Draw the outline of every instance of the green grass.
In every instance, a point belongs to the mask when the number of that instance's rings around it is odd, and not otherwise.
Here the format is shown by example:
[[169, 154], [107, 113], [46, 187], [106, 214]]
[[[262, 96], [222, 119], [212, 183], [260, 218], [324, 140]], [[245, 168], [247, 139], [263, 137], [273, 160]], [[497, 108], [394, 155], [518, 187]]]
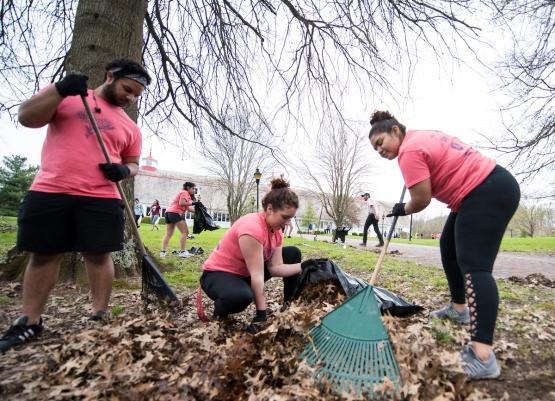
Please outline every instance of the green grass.
[[115, 317], [120, 315], [124, 313], [126, 308], [120, 305], [116, 305], [112, 307], [110, 311], [111, 315]]
[[[516, 238], [504, 237], [502, 241], [500, 250], [507, 252], [527, 252], [531, 253], [535, 252], [542, 253], [546, 253], [551, 255], [555, 254], [555, 237], [544, 237], [522, 238]], [[439, 240], [435, 239], [413, 239], [410, 241], [407, 239], [392, 239], [391, 243], [397, 243], [432, 246], [439, 246]]]

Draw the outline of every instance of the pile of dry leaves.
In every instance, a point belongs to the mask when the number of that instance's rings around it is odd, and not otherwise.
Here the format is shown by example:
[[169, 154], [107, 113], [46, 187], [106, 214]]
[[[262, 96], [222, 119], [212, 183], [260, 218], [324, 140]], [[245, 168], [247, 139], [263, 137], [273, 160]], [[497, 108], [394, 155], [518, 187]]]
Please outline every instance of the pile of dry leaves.
[[[88, 296], [77, 288], [67, 285], [62, 287], [49, 305], [50, 315], [45, 315], [47, 330], [39, 340], [33, 344], [7, 353], [0, 358], [0, 395], [1, 399], [158, 400], [332, 400], [345, 399], [331, 393], [312, 379], [311, 368], [297, 359], [306, 341], [306, 332], [345, 298], [333, 283], [322, 283], [305, 289], [300, 299], [282, 311], [280, 305], [281, 287], [277, 280], [273, 280], [268, 291], [272, 313], [267, 328], [253, 337], [242, 330], [252, 315], [252, 309], [230, 321], [202, 323], [198, 319], [194, 306], [195, 294], [184, 297], [184, 308], [172, 309], [150, 305], [146, 308], [137, 292], [121, 292], [114, 295], [112, 302], [125, 311], [103, 325], [86, 321]], [[405, 320], [384, 318], [403, 379], [402, 400], [489, 400], [489, 396], [466, 381], [459, 369], [458, 347], [440, 347], [431, 333], [428, 317], [416, 316]], [[18, 294], [19, 288], [14, 286], [2, 289], [3, 294]], [[455, 329], [455, 335], [461, 344], [466, 335], [463, 329]], [[203, 299], [209, 316], [212, 301]], [[14, 302], [9, 313], [15, 315], [19, 303]]]

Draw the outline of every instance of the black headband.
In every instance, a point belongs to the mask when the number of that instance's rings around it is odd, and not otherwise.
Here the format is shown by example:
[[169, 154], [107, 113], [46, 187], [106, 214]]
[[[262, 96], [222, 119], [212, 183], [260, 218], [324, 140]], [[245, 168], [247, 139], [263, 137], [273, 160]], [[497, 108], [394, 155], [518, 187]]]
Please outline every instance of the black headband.
[[123, 68], [121, 67], [116, 67], [116, 68], [109, 70], [113, 74], [119, 77], [124, 77], [135, 81], [142, 85], [145, 89], [148, 85], [148, 81], [146, 76], [142, 74], [134, 72], [125, 72]]

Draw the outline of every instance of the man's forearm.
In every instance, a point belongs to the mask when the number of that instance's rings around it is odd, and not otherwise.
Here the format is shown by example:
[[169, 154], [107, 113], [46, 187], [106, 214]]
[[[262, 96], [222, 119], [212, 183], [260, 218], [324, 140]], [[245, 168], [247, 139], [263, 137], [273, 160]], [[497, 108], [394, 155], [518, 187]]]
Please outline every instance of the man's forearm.
[[139, 169], [139, 167], [137, 163], [124, 163], [129, 169], [130, 170], [130, 174], [129, 177], [133, 177], [134, 176], [138, 173]]

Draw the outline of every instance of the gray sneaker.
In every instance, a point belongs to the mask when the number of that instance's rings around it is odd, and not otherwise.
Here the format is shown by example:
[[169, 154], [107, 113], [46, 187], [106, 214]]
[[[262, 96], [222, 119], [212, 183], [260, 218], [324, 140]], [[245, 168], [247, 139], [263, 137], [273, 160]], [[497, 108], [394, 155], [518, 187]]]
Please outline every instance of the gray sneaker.
[[445, 307], [430, 313], [430, 316], [442, 319], [449, 319], [456, 322], [460, 324], [470, 324], [470, 314], [469, 309], [467, 306], [463, 312], [457, 312], [454, 308], [451, 302], [449, 305]]
[[500, 369], [496, 360], [495, 354], [492, 352], [487, 362], [482, 362], [476, 355], [473, 350], [472, 346], [469, 344], [463, 348], [461, 355], [463, 361], [462, 368], [469, 378], [474, 380], [485, 379], [494, 379], [500, 377]]

